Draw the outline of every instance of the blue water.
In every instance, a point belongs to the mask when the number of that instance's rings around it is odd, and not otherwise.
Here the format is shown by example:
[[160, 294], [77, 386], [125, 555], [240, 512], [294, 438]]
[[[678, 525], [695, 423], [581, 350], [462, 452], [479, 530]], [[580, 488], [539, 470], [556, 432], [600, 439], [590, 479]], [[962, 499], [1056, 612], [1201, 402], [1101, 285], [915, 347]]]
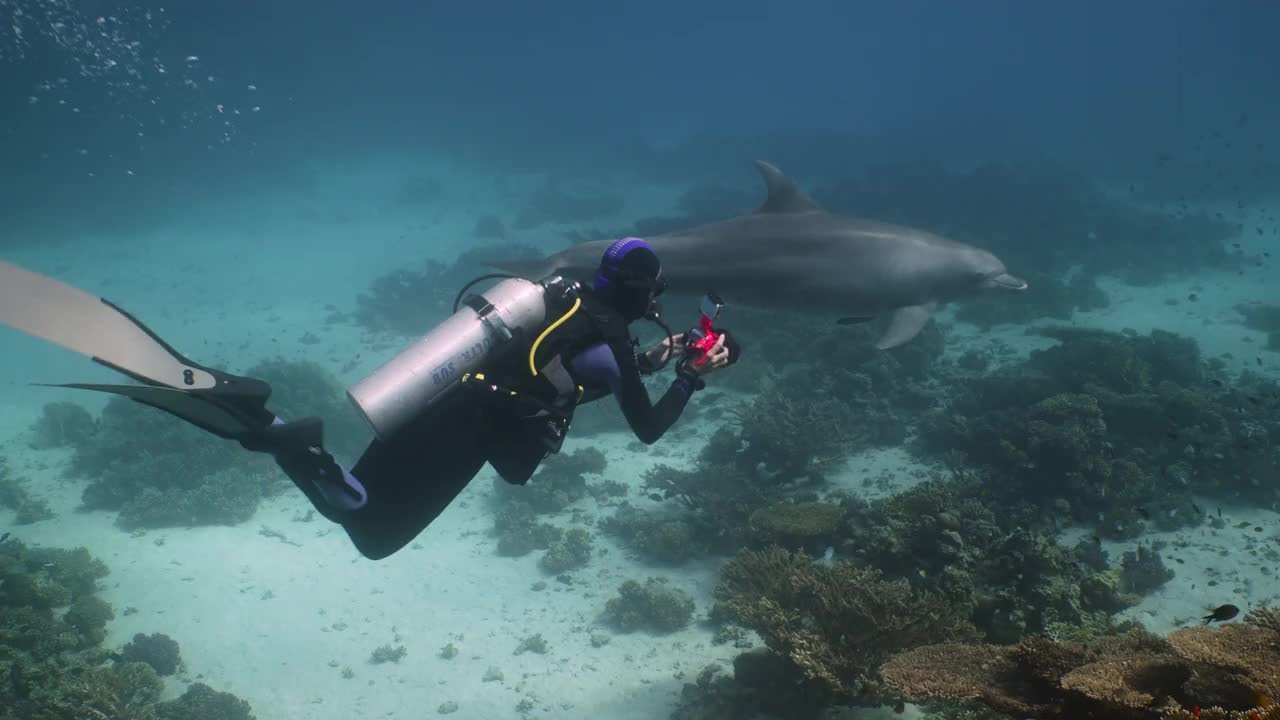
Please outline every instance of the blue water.
[[[266, 0], [163, 4], [69, 0], [0, 0], [0, 257], [117, 302], [198, 363], [242, 373], [270, 358], [314, 361], [343, 386], [359, 380], [413, 338], [375, 330], [353, 319], [377, 278], [500, 241], [555, 253], [570, 241], [629, 233], [644, 219], [714, 219], [751, 210], [764, 195], [750, 161], [771, 160], [834, 211], [911, 224], [994, 249], [1016, 274], [1096, 273], [1110, 306], [1068, 312], [1068, 323], [1109, 330], [1169, 330], [1197, 339], [1205, 356], [1274, 380], [1280, 373], [1279, 341], [1240, 319], [1239, 305], [1277, 303], [1271, 253], [1280, 251], [1280, 99], [1274, 87], [1280, 4], [1142, 0], [1123, 3], [744, 1], [626, 3], [345, 3]], [[70, 449], [32, 449], [34, 427], [48, 402], [73, 401], [98, 414], [106, 398], [29, 383], [118, 382], [118, 376], [80, 356], [7, 329], [0, 333], [0, 461], [53, 516], [22, 525], [14, 508], [0, 510], [0, 530], [31, 546], [87, 547], [111, 569], [97, 593], [116, 608], [101, 647], [119, 648], [137, 633], [163, 632], [180, 642], [186, 668], [164, 682], [168, 700], [197, 680], [248, 700], [258, 718], [455, 717], [655, 718], [669, 715], [683, 686], [711, 661], [728, 667], [737, 651], [696, 621], [674, 635], [622, 634], [597, 647], [601, 609], [623, 579], [662, 574], [692, 595], [701, 618], [711, 607], [721, 555], [655, 570], [595, 526], [617, 503], [587, 496], [555, 516], [554, 524], [592, 528], [598, 555], [566, 585], [538, 568], [535, 556], [504, 558], [493, 553], [493, 474], [485, 469], [448, 513], [408, 550], [381, 564], [360, 559], [337, 527], [305, 516], [307, 502], [290, 487], [263, 500], [249, 520], [198, 528], [120, 529], [113, 509], [79, 510], [85, 482]], [[635, 446], [615, 417], [583, 419], [565, 450], [600, 448], [610, 460], [606, 478], [627, 484], [629, 502], [654, 507], [640, 476], [654, 464], [691, 465], [708, 435], [734, 417], [713, 403], [652, 450]], [[1158, 236], [1098, 238], [1096, 228], [1117, 226], [1103, 211], [1066, 218], [1050, 209], [1073, 189], [1039, 203], [991, 193], [1032, 186], [1037, 173], [1193, 228], [1192, 214], [1221, 223], [1168, 245]], [[1210, 536], [1172, 584], [1127, 613], [1158, 633], [1219, 602], [1192, 588], [1238, 539]], [[900, 491], [920, 478], [929, 462], [895, 443], [850, 456], [832, 486], [869, 499]], [[991, 351], [1002, 366], [1052, 344], [1007, 318], [989, 329], [944, 310], [947, 362], [970, 350]], [[1239, 558], [1233, 593], [1241, 607], [1276, 605], [1273, 562]], [[1274, 544], [1275, 504], [1211, 499], [1233, 518], [1267, 528], [1258, 541]], [[384, 643], [408, 648], [398, 663], [370, 664], [370, 652]], [[548, 654], [511, 654], [520, 640], [539, 632], [549, 641]], [[758, 386], [731, 383], [726, 370], [724, 399], [749, 400]], [[532, 200], [550, 188], [568, 205], [559, 215]], [[924, 198], [949, 197], [948, 213], [930, 216]], [[487, 215], [503, 224], [501, 239], [476, 230]], [[988, 217], [1019, 213], [1019, 236]], [[1063, 545], [1093, 534], [1064, 522]], [[1139, 539], [1105, 539], [1114, 558]], [[426, 326], [444, 317], [434, 306], [421, 312]], [[741, 311], [748, 327], [775, 321]], [[599, 434], [581, 428], [596, 421], [615, 423]], [[1258, 482], [1280, 484], [1274, 463]], [[941, 375], [924, 392], [946, 395]], [[1168, 273], [1139, 281], [1148, 264]]]

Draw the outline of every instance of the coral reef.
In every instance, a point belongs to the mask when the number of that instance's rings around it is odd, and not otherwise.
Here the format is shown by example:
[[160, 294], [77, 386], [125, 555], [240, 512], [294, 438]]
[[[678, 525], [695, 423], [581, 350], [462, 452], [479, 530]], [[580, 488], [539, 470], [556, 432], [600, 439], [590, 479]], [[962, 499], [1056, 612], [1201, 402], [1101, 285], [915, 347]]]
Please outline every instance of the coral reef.
[[1155, 548], [1145, 545], [1140, 545], [1133, 551], [1126, 552], [1122, 559], [1119, 581], [1122, 592], [1144, 595], [1153, 591], [1173, 578], [1175, 574], [1165, 566], [1162, 559]]
[[776, 545], [792, 549], [809, 549], [826, 547], [834, 539], [844, 514], [844, 509], [839, 505], [821, 502], [780, 502], [756, 510], [749, 518], [750, 527], [755, 534], [757, 541], [764, 545]]
[[618, 589], [619, 596], [608, 601], [604, 613], [604, 620], [618, 631], [629, 632], [641, 629], [647, 629], [656, 633], [669, 633], [684, 628], [689, 622], [696, 607], [687, 593], [670, 585], [668, 578], [650, 578], [642, 585], [634, 580], [626, 580]]
[[539, 565], [547, 574], [557, 575], [585, 567], [590, 560], [593, 548], [591, 536], [586, 530], [579, 528], [574, 528], [565, 533], [561, 539], [553, 543], [539, 560]]
[[1183, 628], [1163, 639], [1138, 631], [1085, 643], [1063, 643], [1035, 637], [1013, 646], [942, 644], [912, 649], [891, 658], [881, 670], [885, 685], [912, 700], [940, 699], [977, 702], [999, 712], [1026, 718], [1070, 718], [1089, 717], [1109, 720], [1152, 719], [1168, 716], [1184, 717], [1191, 708], [1215, 707], [1235, 712], [1257, 712], [1260, 701], [1280, 695], [1280, 639], [1274, 631], [1244, 623], [1212, 628]]
[[870, 503], [853, 498], [844, 501], [845, 521], [835, 555], [855, 559], [880, 570], [888, 577], [906, 579], [914, 586], [945, 597], [958, 611], [964, 611], [991, 642], [1016, 642], [1025, 635], [1046, 633], [1065, 635], [1106, 628], [1110, 615], [1137, 600], [1120, 592], [1116, 579], [1094, 542], [1075, 550], [1061, 547], [1053, 536], [1005, 508], [993, 505], [980, 478], [957, 471], [952, 477], [927, 480], [902, 493]]
[[677, 705], [670, 720], [723, 720], [741, 718], [756, 720], [815, 720], [826, 715], [829, 707], [824, 696], [806, 692], [806, 679], [795, 665], [765, 649], [740, 654], [733, 660], [733, 676], [725, 676], [720, 665], [711, 665], [700, 672], [695, 681], [684, 685]]
[[120, 654], [125, 662], [139, 662], [147, 664], [160, 676], [168, 676], [176, 673], [181, 666], [180, 649], [178, 643], [168, 636], [158, 633], [149, 635], [137, 633], [130, 642], [125, 645]]
[[108, 574], [108, 569], [85, 549], [32, 548], [12, 538], [0, 545], [0, 679], [0, 720], [230, 720], [253, 720], [248, 704], [231, 695], [217, 692], [197, 683], [175, 701], [159, 702], [164, 683], [150, 663], [157, 660], [163, 670], [176, 667], [176, 647], [154, 641], [160, 635], [139, 636], [118, 655], [100, 647], [113, 614], [111, 606], [95, 594], [100, 580]]
[[601, 475], [605, 470], [608, 464], [602, 451], [589, 447], [549, 456], [529, 482], [523, 485], [513, 485], [495, 477], [494, 484], [494, 499], [500, 504], [501, 512], [532, 515], [557, 513], [588, 495], [588, 485], [587, 474]]
[[215, 690], [204, 683], [196, 682], [189, 686], [180, 697], [174, 700], [159, 703], [156, 708], [158, 720], [256, 720], [248, 703], [232, 694]]
[[0, 507], [7, 507], [15, 512], [14, 522], [18, 525], [26, 525], [53, 518], [54, 515], [46, 500], [32, 496], [28, 490], [25, 482], [19, 480], [9, 469], [4, 459], [0, 457]]
[[321, 418], [324, 422], [324, 439], [326, 448], [340, 457], [353, 460], [361, 454], [367, 445], [370, 434], [367, 424], [346, 396], [345, 387], [332, 372], [314, 361], [277, 358], [260, 362], [247, 370], [246, 375], [268, 382], [272, 388], [270, 407], [279, 417], [294, 420], [310, 417]]
[[1256, 608], [1247, 612], [1243, 619], [1243, 622], [1273, 631], [1280, 637], [1280, 606], [1269, 608]]
[[536, 549], [546, 549], [562, 539], [562, 530], [539, 520], [540, 517], [560, 513], [589, 494], [587, 474], [602, 474], [608, 466], [604, 454], [596, 448], [582, 448], [574, 451], [550, 456], [529, 482], [523, 485], [512, 485], [495, 476], [493, 483], [494, 522], [493, 533], [498, 539], [498, 554], [516, 558]]
[[1280, 498], [1280, 484], [1269, 481], [1280, 475], [1280, 458], [1275, 449], [1280, 436], [1280, 386], [1245, 372], [1231, 385], [1217, 364], [1204, 362], [1193, 340], [1157, 330], [1147, 336], [1065, 328], [1038, 330], [1060, 343], [1035, 353], [1024, 363], [966, 382], [946, 407], [927, 416], [920, 424], [917, 450], [937, 458], [962, 451], [965, 463], [982, 473], [994, 500], [1016, 512], [1028, 511], [1036, 522], [1057, 526], [1065, 519], [1094, 528], [1103, 537], [1132, 538], [1149, 526], [1167, 530], [1204, 521], [1194, 502], [1193, 494], [1268, 505]]
[[[157, 410], [114, 396], [104, 407], [95, 432], [68, 435], [73, 448], [71, 473], [90, 479], [81, 496], [84, 509], [118, 510], [117, 524], [125, 529], [241, 523], [252, 517], [262, 499], [289, 487], [268, 456], [244, 452], [237, 444], [217, 438]], [[315, 362], [276, 360], [261, 362], [246, 372], [272, 384], [272, 408], [286, 418], [317, 417], [325, 420], [328, 446], [340, 455], [353, 456], [361, 452], [369, 431], [345, 397], [343, 388], [333, 375]], [[60, 409], [58, 416], [70, 415], [70, 411]], [[46, 420], [37, 421], [36, 432]]]
[[842, 560], [823, 565], [779, 548], [743, 552], [724, 566], [715, 596], [732, 619], [758, 632], [772, 651], [801, 670], [811, 692], [833, 700], [857, 698], [873, 687], [878, 665], [895, 652], [945, 638], [962, 639], [977, 636], [966, 618], [939, 596], [914, 590], [904, 580], [884, 580], [879, 571]]
[[354, 316], [356, 323], [372, 332], [416, 337], [426, 332], [450, 313], [456, 295], [466, 283], [478, 276], [493, 271], [484, 261], [495, 258], [541, 257], [544, 253], [530, 246], [508, 243], [472, 247], [449, 263], [434, 259], [426, 260], [420, 270], [399, 268], [377, 278], [366, 292], [357, 295]]
[[403, 646], [393, 646], [389, 644], [385, 644], [376, 648], [371, 654], [369, 661], [372, 664], [399, 663], [406, 655], [408, 650]]
[[76, 403], [63, 401], [46, 404], [43, 408], [41, 415], [31, 428], [31, 447], [37, 449], [72, 447], [82, 443], [97, 431], [97, 423], [91, 414], [82, 406]]
[[74, 448], [70, 469], [72, 474], [90, 479], [81, 496], [84, 509], [119, 510], [117, 524], [124, 528], [235, 524], [251, 517], [261, 499], [286, 486], [269, 457], [244, 452], [236, 443], [219, 439], [157, 410], [114, 396], [105, 406], [99, 420], [99, 431]]
[[705, 552], [697, 528], [683, 516], [673, 514], [665, 509], [654, 511], [643, 511], [624, 501], [618, 506], [613, 515], [603, 518], [598, 524], [605, 533], [619, 538], [636, 557], [646, 563], [672, 566], [681, 564]]

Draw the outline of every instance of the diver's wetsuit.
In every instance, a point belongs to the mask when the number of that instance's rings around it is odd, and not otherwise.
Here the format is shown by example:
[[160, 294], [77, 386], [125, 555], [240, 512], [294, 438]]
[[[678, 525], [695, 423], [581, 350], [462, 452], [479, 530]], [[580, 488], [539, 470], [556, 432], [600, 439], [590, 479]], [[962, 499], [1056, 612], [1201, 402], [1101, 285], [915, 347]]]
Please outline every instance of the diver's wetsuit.
[[[548, 452], [545, 436], [528, 418], [504, 408], [502, 395], [480, 396], [463, 386], [455, 389], [403, 429], [389, 442], [375, 439], [351, 472], [367, 492], [367, 501], [360, 507], [334, 505], [334, 488], [321, 492], [313, 474], [290, 467], [288, 458], [278, 458], [282, 466], [325, 516], [343, 526], [361, 553], [372, 559], [385, 558], [409, 543], [439, 515], [488, 461], [506, 481], [522, 485]], [[642, 380], [643, 371], [624, 323], [594, 307], [570, 334], [561, 356], [572, 380], [583, 388], [583, 403], [613, 394], [636, 437], [647, 444], [657, 441], [677, 420], [699, 383], [687, 373], [680, 373], [657, 403], [652, 403]]]
[[651, 403], [647, 390], [643, 385], [640, 365], [629, 343], [614, 340], [595, 344], [570, 359], [568, 369], [576, 381], [585, 388], [607, 388], [607, 393], [616, 397], [626, 420], [637, 438], [646, 444], [652, 444], [662, 437], [680, 416], [695, 388], [695, 380], [685, 375], [678, 375], [667, 391], [656, 404]]

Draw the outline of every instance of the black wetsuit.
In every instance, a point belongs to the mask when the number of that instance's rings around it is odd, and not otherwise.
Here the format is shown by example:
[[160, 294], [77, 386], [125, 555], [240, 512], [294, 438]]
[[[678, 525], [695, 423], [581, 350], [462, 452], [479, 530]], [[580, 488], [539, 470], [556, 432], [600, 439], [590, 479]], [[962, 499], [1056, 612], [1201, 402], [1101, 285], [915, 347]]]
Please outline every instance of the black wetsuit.
[[[549, 452], [541, 424], [528, 418], [505, 393], [483, 393], [460, 385], [387, 442], [375, 439], [351, 472], [367, 490], [367, 503], [355, 510], [334, 510], [311, 482], [300, 482], [295, 473], [289, 473], [327, 517], [341, 523], [361, 553], [374, 560], [389, 556], [411, 541], [450, 504], [487, 462], [508, 482], [523, 484]], [[584, 293], [583, 311], [555, 333], [555, 345], [547, 354], [559, 354], [574, 382], [583, 388], [582, 403], [614, 395], [635, 436], [645, 443], [655, 443], [678, 419], [699, 382], [687, 373], [679, 374], [657, 403], [652, 403], [642, 380], [642, 368], [623, 317]], [[485, 370], [493, 381], [517, 387], [527, 386], [526, 357], [511, 358], [501, 367]]]

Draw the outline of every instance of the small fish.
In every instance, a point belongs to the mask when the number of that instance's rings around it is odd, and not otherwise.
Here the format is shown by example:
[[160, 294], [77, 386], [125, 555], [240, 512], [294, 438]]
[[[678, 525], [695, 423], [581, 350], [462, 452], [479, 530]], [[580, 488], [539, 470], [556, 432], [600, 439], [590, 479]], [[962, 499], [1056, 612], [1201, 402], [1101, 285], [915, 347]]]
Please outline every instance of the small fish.
[[10, 532], [6, 532], [1, 535], [0, 536], [0, 543], [2, 543], [10, 537]]
[[1204, 626], [1214, 622], [1219, 622], [1228, 621], [1234, 618], [1239, 614], [1239, 607], [1229, 604], [1225, 604], [1215, 609], [1208, 615], [1204, 616]]
[[1194, 510], [1196, 514], [1202, 515], [1204, 514], [1202, 509], [1197, 505], [1193, 503], [1191, 506], [1193, 510]]
[[1145, 520], [1150, 521], [1150, 514], [1143, 506], [1138, 506], [1134, 508], [1136, 513]]

